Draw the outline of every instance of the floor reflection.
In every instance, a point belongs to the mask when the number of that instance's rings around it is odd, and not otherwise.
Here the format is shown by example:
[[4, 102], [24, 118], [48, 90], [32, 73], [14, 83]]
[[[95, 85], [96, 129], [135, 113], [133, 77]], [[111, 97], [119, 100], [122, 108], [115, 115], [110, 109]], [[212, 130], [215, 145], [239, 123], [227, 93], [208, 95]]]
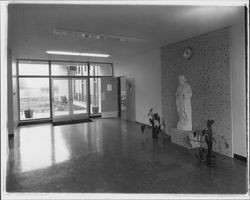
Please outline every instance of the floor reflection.
[[55, 133], [53, 127], [52, 130], [51, 134], [53, 139], [52, 142], [53, 149], [52, 153], [52, 157], [55, 159], [52, 159], [53, 163], [54, 164], [62, 162], [67, 160], [70, 159], [70, 154], [69, 149], [66, 144], [65, 138], [59, 133]]
[[64, 138], [63, 134], [54, 131], [54, 127], [49, 124], [47, 125], [43, 125], [35, 127], [24, 127], [20, 128], [17, 137], [19, 140], [20, 165], [19, 168], [21, 172], [25, 172], [45, 168], [58, 163], [68, 160], [70, 157], [70, 152], [66, 144], [65, 138]]
[[52, 152], [51, 133], [50, 126], [42, 126], [34, 131], [34, 129], [29, 127], [27, 128], [21, 128], [19, 133], [20, 145], [20, 168], [21, 172], [25, 172], [28, 171], [47, 167], [52, 165]]
[[13, 155], [11, 160], [14, 160], [14, 169], [21, 172], [25, 172], [44, 168], [52, 166], [52, 165], [67, 161], [73, 157], [77, 157], [82, 156], [93, 153], [99, 153], [103, 152], [103, 141], [102, 124], [100, 120], [98, 123], [87, 124], [81, 124], [74, 126], [64, 125], [66, 126], [54, 126], [50, 124], [37, 125], [31, 126], [25, 126], [18, 128], [13, 144], [12, 142]]
[[191, 151], [172, 143], [169, 136], [159, 134], [158, 140], [152, 139], [152, 132], [148, 128], [142, 135], [139, 124], [117, 119], [96, 119], [91, 123], [84, 123], [56, 126], [49, 124], [19, 127], [18, 131], [15, 135], [12, 148], [10, 149], [6, 187], [8, 192], [86, 192], [131, 193], [230, 193], [244, 193], [246, 186], [246, 164], [221, 155], [216, 155], [217, 161], [216, 168], [209, 168], [202, 164], [197, 165], [198, 162], [195, 156], [195, 151]]

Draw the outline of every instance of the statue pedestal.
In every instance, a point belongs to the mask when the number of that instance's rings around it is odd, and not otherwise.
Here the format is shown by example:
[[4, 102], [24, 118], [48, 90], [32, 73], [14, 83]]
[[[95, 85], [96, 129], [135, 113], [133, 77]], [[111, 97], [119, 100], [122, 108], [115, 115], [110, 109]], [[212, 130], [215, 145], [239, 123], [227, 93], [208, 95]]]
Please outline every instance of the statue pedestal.
[[175, 128], [171, 128], [170, 132], [171, 138], [171, 142], [175, 143], [176, 144], [184, 147], [188, 149], [198, 148], [199, 147], [199, 143], [192, 140], [196, 140], [195, 139], [193, 135], [193, 131], [187, 131], [179, 130]]

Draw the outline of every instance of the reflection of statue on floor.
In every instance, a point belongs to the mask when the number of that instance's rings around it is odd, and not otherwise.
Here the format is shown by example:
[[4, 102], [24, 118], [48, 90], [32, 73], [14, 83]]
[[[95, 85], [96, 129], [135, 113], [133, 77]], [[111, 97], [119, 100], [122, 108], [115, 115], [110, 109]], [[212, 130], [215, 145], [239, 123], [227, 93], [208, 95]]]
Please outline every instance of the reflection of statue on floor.
[[191, 103], [192, 91], [190, 86], [186, 81], [185, 77], [182, 75], [181, 75], [178, 77], [179, 85], [175, 94], [176, 96], [176, 101], [177, 111], [179, 116], [179, 120], [177, 124], [177, 129], [187, 131], [191, 131], [192, 129], [192, 120]]

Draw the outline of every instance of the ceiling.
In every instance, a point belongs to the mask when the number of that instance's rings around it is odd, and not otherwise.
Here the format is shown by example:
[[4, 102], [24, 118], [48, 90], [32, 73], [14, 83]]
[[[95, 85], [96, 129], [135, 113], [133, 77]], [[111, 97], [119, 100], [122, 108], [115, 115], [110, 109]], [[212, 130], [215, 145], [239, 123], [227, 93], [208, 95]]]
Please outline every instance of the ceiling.
[[[127, 5], [83, 5], [23, 4], [10, 4], [8, 8], [9, 13], [8, 34], [8, 44], [15, 58], [40, 59], [54, 59], [65, 60], [69, 59], [80, 60], [103, 61], [113, 62], [120, 59], [126, 59], [146, 51], [180, 41], [224, 27], [232, 25], [237, 22], [238, 16], [244, 11], [244, 7], [227, 7], [189, 6], [185, 6]], [[123, 42], [116, 40], [104, 40], [61, 35], [57, 35], [52, 32], [55, 28], [60, 28], [93, 33], [112, 35], [142, 39], [133, 41]], [[60, 56], [52, 56], [46, 54], [46, 50], [74, 51], [79, 52], [102, 53], [107, 53], [111, 55], [109, 58], [96, 58]]]

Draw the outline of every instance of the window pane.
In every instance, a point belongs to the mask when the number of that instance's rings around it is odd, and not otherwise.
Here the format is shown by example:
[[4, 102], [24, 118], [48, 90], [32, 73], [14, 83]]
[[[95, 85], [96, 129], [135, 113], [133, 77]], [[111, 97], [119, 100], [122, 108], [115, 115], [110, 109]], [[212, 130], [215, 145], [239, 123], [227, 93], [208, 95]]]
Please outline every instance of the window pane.
[[101, 78], [90, 78], [90, 113], [92, 114], [96, 114], [101, 113]]
[[51, 74], [54, 76], [87, 76], [88, 74], [88, 68], [86, 63], [72, 63], [74, 64], [67, 62], [52, 62], [51, 67]]
[[112, 66], [111, 64], [107, 64], [103, 63], [102, 64], [98, 63], [99, 64], [91, 63], [90, 64], [90, 76], [112, 76]]
[[72, 79], [72, 86], [73, 104], [73, 114], [81, 114], [89, 112], [87, 110], [88, 97], [87, 94], [87, 79]]
[[68, 115], [70, 111], [69, 92], [69, 79], [67, 78], [65, 79], [57, 79], [53, 80], [53, 89], [52, 87], [54, 102], [53, 100], [53, 105], [54, 115], [57, 116]]
[[22, 61], [20, 60], [18, 65], [19, 67], [19, 75], [49, 75], [49, 66], [48, 62], [34, 61]]
[[49, 78], [19, 78], [20, 104], [20, 120], [26, 120], [44, 118], [49, 118], [50, 116], [50, 109], [49, 88]]

